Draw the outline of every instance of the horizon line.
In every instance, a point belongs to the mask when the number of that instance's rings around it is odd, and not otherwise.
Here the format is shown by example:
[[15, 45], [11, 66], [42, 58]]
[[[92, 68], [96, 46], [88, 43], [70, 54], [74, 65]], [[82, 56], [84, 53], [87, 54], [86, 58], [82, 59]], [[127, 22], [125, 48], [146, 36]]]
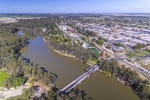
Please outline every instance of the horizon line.
[[3, 13], [5, 12], [1, 13], [0, 11], [0, 14], [150, 14], [150, 12], [98, 12], [100, 13], [96, 12], [70, 12], [66, 13], [68, 12], [64, 13], [66, 12], [62, 13], [51, 13], [37, 12], [12, 12], [14, 13], [9, 12]]

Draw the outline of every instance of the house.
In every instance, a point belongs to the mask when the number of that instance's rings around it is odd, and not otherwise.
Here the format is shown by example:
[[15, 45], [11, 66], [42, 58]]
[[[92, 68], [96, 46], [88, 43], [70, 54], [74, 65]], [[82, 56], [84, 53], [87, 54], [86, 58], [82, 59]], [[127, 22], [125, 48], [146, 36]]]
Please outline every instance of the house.
[[117, 46], [113, 48], [112, 47], [113, 51], [117, 52], [121, 52], [125, 49], [122, 47], [117, 47]]
[[87, 48], [89, 47], [89, 44], [85, 42], [82, 44], [82, 47]]
[[68, 35], [72, 36], [71, 37], [75, 38], [79, 38], [80, 36], [76, 34], [72, 33]]

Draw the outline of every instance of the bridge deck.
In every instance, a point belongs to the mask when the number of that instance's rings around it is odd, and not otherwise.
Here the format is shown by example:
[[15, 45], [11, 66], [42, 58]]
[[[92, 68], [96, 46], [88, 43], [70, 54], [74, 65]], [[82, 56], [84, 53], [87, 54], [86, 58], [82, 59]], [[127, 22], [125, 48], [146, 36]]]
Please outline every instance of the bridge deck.
[[85, 79], [88, 77], [90, 77], [88, 76], [99, 69], [99, 66], [97, 65], [93, 65], [95, 66], [88, 67], [83, 74], [78, 77], [73, 81], [63, 88], [64, 89], [59, 90], [59, 92], [60, 92], [63, 93], [61, 92], [65, 93], [69, 92], [69, 91], [79, 84]]

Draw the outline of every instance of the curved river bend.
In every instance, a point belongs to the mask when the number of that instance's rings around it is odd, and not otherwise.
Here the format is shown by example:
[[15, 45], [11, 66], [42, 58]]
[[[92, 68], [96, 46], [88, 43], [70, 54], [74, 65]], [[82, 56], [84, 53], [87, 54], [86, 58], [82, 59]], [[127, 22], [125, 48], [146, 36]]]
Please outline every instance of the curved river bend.
[[[88, 67], [88, 66], [74, 59], [67, 57], [62, 56], [54, 52], [53, 50], [49, 49], [41, 37], [42, 36], [36, 36], [38, 37], [29, 40], [30, 44], [29, 44], [21, 50], [22, 55], [27, 58], [30, 58], [31, 62], [32, 62], [35, 64], [39, 64], [39, 65], [44, 67], [49, 71], [54, 73], [58, 75], [58, 79], [56, 80], [56, 84], [59, 88], [63, 88], [66, 85], [72, 81], [80, 75], [81, 75], [85, 68]], [[93, 74], [88, 78], [81, 83], [81, 84], [77, 86], [77, 88], [85, 90], [85, 91], [89, 97], [90, 96], [94, 98], [94, 100], [140, 100], [138, 96], [133, 93], [134, 92], [119, 82], [117, 81], [116, 77], [110, 77], [106, 76], [100, 72], [97, 71], [97, 72]]]

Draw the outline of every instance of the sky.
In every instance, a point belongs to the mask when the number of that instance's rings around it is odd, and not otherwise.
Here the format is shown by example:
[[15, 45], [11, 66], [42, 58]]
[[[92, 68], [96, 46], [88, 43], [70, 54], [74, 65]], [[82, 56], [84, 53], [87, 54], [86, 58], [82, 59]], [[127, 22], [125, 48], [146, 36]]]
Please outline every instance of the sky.
[[0, 0], [0, 13], [150, 13], [150, 0]]

